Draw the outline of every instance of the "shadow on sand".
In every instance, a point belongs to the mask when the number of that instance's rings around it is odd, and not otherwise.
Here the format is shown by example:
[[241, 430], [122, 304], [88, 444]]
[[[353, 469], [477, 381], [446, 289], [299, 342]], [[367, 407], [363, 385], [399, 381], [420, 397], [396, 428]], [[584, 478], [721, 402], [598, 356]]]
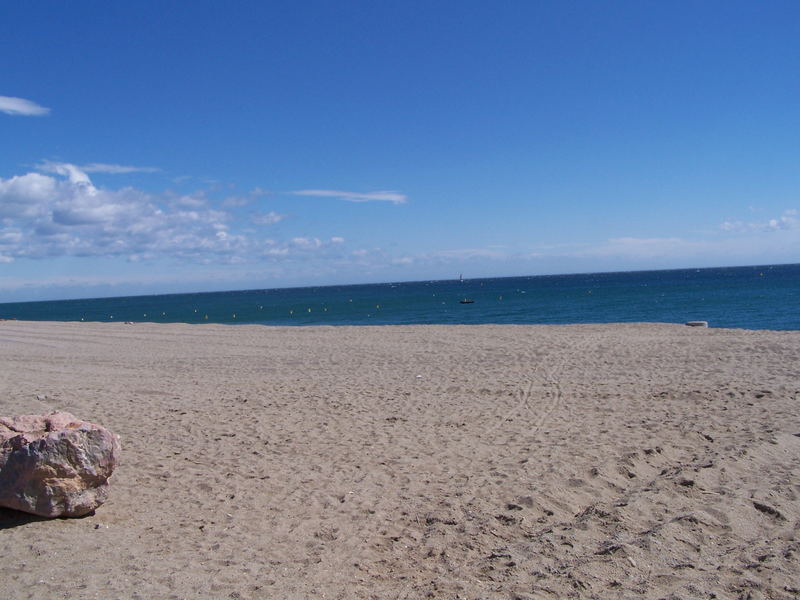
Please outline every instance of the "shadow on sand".
[[[4, 508], [0, 508], [0, 531], [26, 525], [34, 522], [49, 521], [65, 519], [74, 519], [74, 517], [59, 517], [53, 518], [43, 517], [11, 509]], [[94, 510], [90, 513], [84, 516], [87, 517], [94, 515]]]

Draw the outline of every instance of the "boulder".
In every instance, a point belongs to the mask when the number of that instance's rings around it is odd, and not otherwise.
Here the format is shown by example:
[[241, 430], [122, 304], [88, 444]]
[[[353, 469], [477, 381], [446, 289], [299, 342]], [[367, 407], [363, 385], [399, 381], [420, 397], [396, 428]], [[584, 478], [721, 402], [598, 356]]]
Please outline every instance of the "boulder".
[[106, 501], [108, 494], [108, 480], [116, 465], [120, 450], [119, 437], [103, 427], [81, 420], [66, 412], [55, 412], [49, 415], [29, 415], [14, 417], [0, 417], [0, 506], [46, 517], [78, 517], [88, 514]]

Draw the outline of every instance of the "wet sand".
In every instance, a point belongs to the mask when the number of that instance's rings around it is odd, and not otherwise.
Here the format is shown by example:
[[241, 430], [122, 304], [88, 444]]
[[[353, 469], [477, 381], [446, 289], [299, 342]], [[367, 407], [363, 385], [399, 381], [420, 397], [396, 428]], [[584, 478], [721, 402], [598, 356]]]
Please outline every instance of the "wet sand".
[[258, 326], [62, 323], [0, 321], [0, 415], [65, 410], [111, 429], [121, 436], [123, 452], [108, 502], [86, 518], [46, 520], [0, 509], [0, 580], [8, 598], [637, 598], [796, 598], [800, 592], [800, 333], [709, 329], [662, 324], [529, 326], [264, 327]]

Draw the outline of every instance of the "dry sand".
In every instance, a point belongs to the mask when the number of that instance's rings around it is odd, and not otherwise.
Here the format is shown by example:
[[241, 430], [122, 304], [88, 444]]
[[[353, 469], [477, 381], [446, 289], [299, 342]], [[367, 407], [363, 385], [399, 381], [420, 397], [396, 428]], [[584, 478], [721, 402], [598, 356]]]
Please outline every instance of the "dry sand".
[[1, 322], [0, 327], [0, 415], [35, 413], [60, 409], [111, 428], [121, 436], [123, 453], [108, 502], [87, 518], [43, 520], [0, 509], [0, 581], [3, 598], [701, 598], [797, 598], [800, 586], [800, 410], [800, 332], [718, 330], [659, 324], [552, 326], [438, 326], [278, 328], [251, 326]]

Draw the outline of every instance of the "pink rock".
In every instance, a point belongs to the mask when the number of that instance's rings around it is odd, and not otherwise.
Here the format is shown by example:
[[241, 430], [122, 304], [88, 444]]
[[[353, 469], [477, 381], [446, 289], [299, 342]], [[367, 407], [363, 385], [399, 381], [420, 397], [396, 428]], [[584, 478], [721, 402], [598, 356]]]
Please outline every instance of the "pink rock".
[[76, 517], [88, 514], [106, 501], [108, 493], [108, 481], [116, 464], [120, 449], [118, 437], [107, 429], [78, 419], [69, 413], [55, 412], [49, 415], [29, 415], [14, 417], [0, 417], [0, 506], [47, 517]]

